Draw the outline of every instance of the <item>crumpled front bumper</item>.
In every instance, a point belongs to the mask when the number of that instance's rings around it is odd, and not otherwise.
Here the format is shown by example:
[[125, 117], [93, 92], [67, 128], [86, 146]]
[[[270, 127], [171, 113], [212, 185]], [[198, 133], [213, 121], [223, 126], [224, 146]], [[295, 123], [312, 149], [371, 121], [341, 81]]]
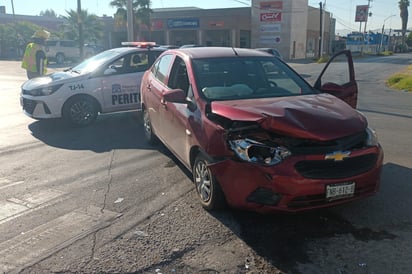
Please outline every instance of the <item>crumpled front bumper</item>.
[[[372, 147], [360, 150], [353, 151], [350, 158], [341, 162], [347, 170], [351, 162], [342, 163], [351, 159], [359, 166], [359, 159], [368, 158], [370, 162], [367, 170], [359, 168], [359, 175], [353, 169], [347, 171], [350, 176], [345, 177], [345, 169], [338, 175], [340, 162], [336, 164], [336, 178], [331, 174], [326, 178], [321, 178], [325, 173], [320, 173], [319, 178], [311, 177], [295, 168], [303, 162], [319, 162], [326, 161], [324, 155], [291, 156], [280, 164], [273, 166], [265, 166], [243, 162], [232, 159], [227, 159], [210, 165], [209, 167], [217, 180], [220, 184], [229, 205], [233, 207], [260, 212], [282, 211], [295, 212], [336, 205], [375, 194], [379, 188], [383, 159], [383, 152], [381, 147]], [[326, 185], [355, 182], [355, 192], [353, 196], [332, 200], [326, 198]], [[330, 168], [330, 164], [324, 166]]]

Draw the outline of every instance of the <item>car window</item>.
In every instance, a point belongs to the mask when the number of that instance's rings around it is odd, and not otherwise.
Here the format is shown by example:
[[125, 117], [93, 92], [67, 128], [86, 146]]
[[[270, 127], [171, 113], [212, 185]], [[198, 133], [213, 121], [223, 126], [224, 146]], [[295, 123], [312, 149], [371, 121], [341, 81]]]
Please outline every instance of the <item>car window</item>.
[[350, 81], [350, 72], [348, 64], [349, 64], [346, 55], [343, 55], [338, 58], [336, 58], [330, 63], [328, 68], [324, 73], [322, 77], [322, 83], [334, 83], [342, 86], [349, 83]]
[[63, 47], [76, 47], [77, 45], [75, 41], [60, 41], [60, 45]]
[[48, 40], [50, 41], [46, 41], [46, 46], [56, 46], [57, 42], [58, 41], [52, 41]]
[[189, 88], [189, 81], [187, 73], [187, 68], [185, 62], [181, 58], [177, 56], [175, 59], [170, 75], [168, 83], [168, 87], [172, 89], [181, 89], [187, 93]]
[[193, 60], [193, 63], [196, 77], [197, 87], [207, 99], [214, 100], [226, 100], [273, 97], [294, 96], [305, 94], [310, 94], [315, 92], [305, 81], [285, 64], [275, 58], [257, 58], [247, 57], [241, 58], [237, 57], [235, 58], [219, 58], [197, 59]]
[[152, 72], [159, 81], [166, 84], [165, 82], [167, 78], [168, 77], [166, 77], [170, 67], [173, 59], [173, 55], [169, 54], [163, 56], [155, 63], [157, 64], [153, 67]]
[[130, 58], [128, 59], [130, 60], [128, 66], [129, 66], [128, 71], [131, 72], [141, 72], [146, 71], [149, 67], [150, 66], [149, 62], [148, 53], [146, 52], [140, 52], [142, 53], [137, 53], [131, 54]]

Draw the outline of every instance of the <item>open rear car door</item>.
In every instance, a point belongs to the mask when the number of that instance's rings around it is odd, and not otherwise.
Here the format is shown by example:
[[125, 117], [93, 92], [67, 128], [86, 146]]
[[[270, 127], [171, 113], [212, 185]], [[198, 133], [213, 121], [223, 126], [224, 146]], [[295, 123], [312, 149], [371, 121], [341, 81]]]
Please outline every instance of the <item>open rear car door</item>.
[[347, 103], [355, 109], [357, 105], [357, 98], [358, 90], [357, 83], [355, 79], [354, 65], [351, 53], [349, 50], [344, 50], [336, 54], [331, 58], [322, 71], [320, 75], [316, 81], [314, 87], [322, 92], [331, 94], [341, 99]]

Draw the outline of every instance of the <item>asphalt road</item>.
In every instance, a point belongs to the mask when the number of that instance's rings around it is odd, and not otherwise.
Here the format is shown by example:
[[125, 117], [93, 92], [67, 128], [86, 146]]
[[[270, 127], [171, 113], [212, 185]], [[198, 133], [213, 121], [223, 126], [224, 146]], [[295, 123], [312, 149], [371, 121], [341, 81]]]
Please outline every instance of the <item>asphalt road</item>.
[[[137, 113], [124, 113], [99, 117], [95, 124], [87, 128], [68, 128], [59, 121], [38, 122], [27, 117], [22, 113], [19, 103], [19, 88], [26, 76], [18, 61], [0, 61], [1, 106], [0, 117], [0, 270], [9, 273], [90, 273], [94, 272], [173, 273], [412, 273], [412, 267], [412, 165], [412, 149], [410, 145], [412, 133], [412, 94], [386, 88], [384, 82], [386, 77], [410, 64], [411, 53], [388, 57], [356, 59], [355, 67], [360, 90], [358, 107], [368, 118], [370, 125], [377, 130], [385, 152], [385, 162], [380, 191], [376, 196], [344, 206], [302, 214], [265, 216], [231, 210], [211, 214], [203, 210], [197, 201], [189, 173], [161, 146], [150, 146], [144, 141], [141, 122]], [[293, 63], [293, 67], [311, 82], [324, 65]]]

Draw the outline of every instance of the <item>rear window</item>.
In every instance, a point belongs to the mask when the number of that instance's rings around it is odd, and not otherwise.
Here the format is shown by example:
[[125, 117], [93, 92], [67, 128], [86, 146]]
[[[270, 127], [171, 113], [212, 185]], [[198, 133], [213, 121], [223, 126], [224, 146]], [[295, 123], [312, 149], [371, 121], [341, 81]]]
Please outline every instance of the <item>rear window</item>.
[[61, 41], [60, 44], [62, 47], [76, 47], [76, 42], [74, 41]]

